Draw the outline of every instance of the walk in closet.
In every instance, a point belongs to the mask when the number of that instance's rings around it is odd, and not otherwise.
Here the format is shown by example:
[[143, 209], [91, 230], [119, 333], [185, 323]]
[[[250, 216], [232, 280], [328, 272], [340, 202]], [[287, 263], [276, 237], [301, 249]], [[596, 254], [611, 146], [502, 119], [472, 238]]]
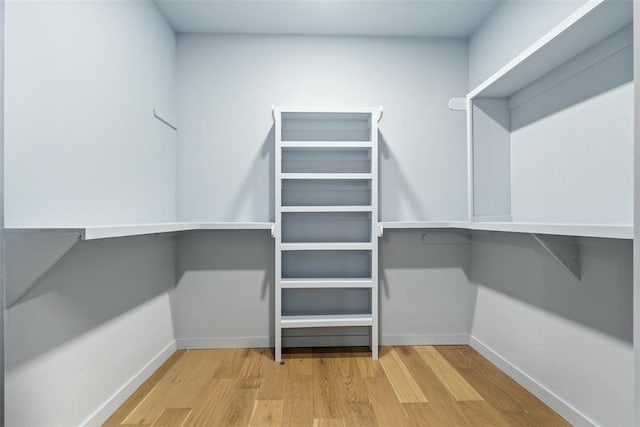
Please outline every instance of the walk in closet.
[[[429, 0], [407, 1], [99, 0], [89, 1], [2, 1], [3, 264], [4, 426], [26, 426], [127, 425], [158, 425], [171, 414], [193, 423], [204, 419], [180, 387], [196, 384], [202, 407], [216, 407], [216, 399], [255, 421], [272, 404], [286, 420], [288, 404], [281, 397], [293, 376], [297, 394], [314, 397], [327, 394], [381, 423], [391, 415], [416, 421], [416, 414], [436, 414], [446, 406], [471, 425], [483, 425], [472, 414], [499, 414], [511, 424], [563, 419], [571, 425], [628, 426], [640, 424], [639, 321], [638, 252], [634, 249], [638, 212], [638, 46], [638, 9], [631, 0]], [[348, 414], [328, 412], [308, 419], [319, 425], [328, 420], [350, 424]], [[150, 399], [126, 400], [145, 391], [164, 395], [165, 415]], [[343, 382], [335, 390], [311, 369], [319, 366]], [[181, 377], [178, 360], [192, 360], [195, 374]], [[222, 349], [212, 363], [201, 349]], [[377, 372], [403, 380], [376, 382]], [[433, 399], [433, 390], [443, 390], [446, 400]], [[535, 405], [516, 412], [523, 400]]]

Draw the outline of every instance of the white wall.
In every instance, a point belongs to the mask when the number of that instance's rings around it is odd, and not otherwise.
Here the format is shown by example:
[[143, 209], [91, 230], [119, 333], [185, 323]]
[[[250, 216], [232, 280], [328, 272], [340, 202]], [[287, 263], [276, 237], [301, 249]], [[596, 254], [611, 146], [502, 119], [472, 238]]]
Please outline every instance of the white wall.
[[[178, 239], [178, 283], [173, 299], [175, 330], [181, 347], [238, 346], [273, 346], [273, 313], [274, 247], [273, 240], [267, 231], [202, 231], [181, 234]], [[430, 230], [425, 233], [405, 230], [387, 230], [380, 243], [380, 337], [383, 344], [467, 343], [476, 288], [469, 282], [470, 242], [465, 235], [450, 231]], [[284, 343], [289, 346], [336, 345], [369, 345], [368, 328], [285, 331]], [[311, 293], [313, 307], [320, 310], [334, 310], [338, 306], [345, 308], [360, 308], [367, 297], [350, 290], [328, 299], [323, 292], [307, 291]], [[293, 311], [309, 309], [309, 300], [285, 294], [284, 305]]]
[[581, 239], [582, 279], [578, 281], [537, 244], [531, 236], [502, 233], [473, 235], [471, 254], [471, 278], [479, 286], [472, 329], [473, 337], [584, 415], [584, 419], [572, 418], [565, 408], [556, 407], [570, 422], [581, 425], [585, 418], [604, 426], [632, 426], [633, 404], [633, 340], [632, 245], [631, 241], [608, 239]]
[[447, 104], [450, 97], [465, 93], [467, 81], [466, 42], [458, 39], [434, 39], [267, 36], [228, 36], [179, 34], [178, 39], [178, 105], [180, 136], [178, 176], [179, 198], [179, 218], [183, 220], [273, 220], [273, 124], [270, 105], [343, 105], [384, 106], [385, 114], [380, 126], [380, 220], [463, 219], [466, 213], [465, 115], [448, 111]]
[[[45, 225], [49, 226], [175, 220], [175, 167], [176, 133], [152, 117], [152, 108], [174, 119], [175, 35], [151, 1], [101, 2], [56, 1], [48, 2], [13, 2], [7, 3], [5, 191], [6, 223], [12, 226]], [[72, 426], [87, 421], [100, 423], [134, 387], [170, 352], [175, 344], [169, 293], [175, 283], [175, 238], [154, 236], [79, 242], [35, 283], [25, 298], [6, 311], [6, 426]], [[125, 391], [103, 407], [123, 386]], [[25, 264], [33, 255], [23, 254]]]
[[500, 3], [491, 13], [488, 18], [474, 33], [469, 40], [469, 89], [473, 88], [497, 71], [527, 47], [538, 39], [585, 3], [585, 0], [507, 0]]
[[175, 34], [151, 1], [53, 1], [47, 2], [13, 1], [7, 3], [6, 52], [6, 137], [5, 153], [6, 169], [6, 222], [8, 226], [57, 226], [169, 221], [175, 219], [175, 177], [176, 133], [152, 117], [153, 108], [170, 119], [174, 119]]

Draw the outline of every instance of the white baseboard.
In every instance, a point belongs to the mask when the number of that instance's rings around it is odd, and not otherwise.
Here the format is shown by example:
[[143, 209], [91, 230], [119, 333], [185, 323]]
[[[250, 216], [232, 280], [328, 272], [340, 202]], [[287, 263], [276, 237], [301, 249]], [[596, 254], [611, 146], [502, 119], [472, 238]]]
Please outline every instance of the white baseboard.
[[[186, 338], [177, 340], [178, 349], [228, 348], [265, 348], [274, 346], [274, 337], [221, 337], [199, 338]], [[283, 336], [283, 347], [329, 347], [352, 346], [370, 346], [370, 339], [369, 335], [313, 335], [307, 336]], [[465, 345], [469, 343], [468, 334], [433, 334], [419, 335], [384, 335], [380, 337], [380, 345]]]
[[476, 338], [472, 335], [469, 336], [469, 345], [505, 373], [555, 411], [566, 420], [574, 426], [597, 426], [598, 424], [560, 397], [516, 366], [507, 360], [491, 348]]
[[86, 419], [80, 425], [84, 427], [99, 426], [111, 416], [142, 383], [148, 379], [177, 349], [176, 340], [173, 340], [163, 349], [157, 354], [130, 379]]
[[467, 345], [469, 342], [469, 334], [432, 334], [420, 335], [416, 334], [414, 335], [385, 335], [380, 337], [380, 345]]

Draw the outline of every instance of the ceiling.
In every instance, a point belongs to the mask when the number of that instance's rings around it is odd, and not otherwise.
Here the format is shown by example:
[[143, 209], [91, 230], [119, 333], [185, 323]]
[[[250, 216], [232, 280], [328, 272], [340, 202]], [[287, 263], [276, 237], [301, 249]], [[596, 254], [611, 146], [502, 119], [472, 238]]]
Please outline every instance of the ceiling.
[[294, 34], [319, 35], [400, 36], [449, 37], [466, 37], [476, 29], [498, 2], [497, 0], [290, 0], [155, 0], [162, 12], [177, 32], [245, 34]]

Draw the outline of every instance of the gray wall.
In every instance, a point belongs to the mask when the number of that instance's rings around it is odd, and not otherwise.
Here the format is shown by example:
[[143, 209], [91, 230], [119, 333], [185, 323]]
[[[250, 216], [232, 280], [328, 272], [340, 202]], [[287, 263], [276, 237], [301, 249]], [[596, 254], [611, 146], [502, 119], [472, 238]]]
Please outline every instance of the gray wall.
[[175, 238], [168, 236], [163, 237], [147, 236], [80, 242], [40, 280], [27, 299], [7, 310], [6, 424], [10, 426], [67, 426], [78, 425], [87, 419], [174, 340], [169, 294], [174, 285]]
[[[267, 231], [203, 231], [179, 234], [178, 242], [178, 287], [173, 295], [174, 321], [180, 347], [235, 346], [272, 346], [274, 332], [273, 317], [274, 243]], [[419, 231], [389, 230], [380, 241], [380, 331], [382, 344], [465, 343], [469, 332], [476, 287], [469, 283], [470, 243], [466, 235], [450, 231], [434, 230]], [[286, 292], [282, 303], [289, 311], [322, 310], [361, 310], [368, 299], [357, 290], [328, 295], [321, 291], [305, 291], [307, 295]], [[351, 328], [342, 330], [286, 331], [285, 345], [292, 346], [353, 344], [368, 345], [368, 329]]]
[[507, 0], [500, 3], [491, 13], [488, 18], [474, 33], [469, 40], [469, 88], [472, 89], [489, 77], [514, 58], [523, 50], [538, 39], [585, 3], [585, 0]]
[[175, 34], [151, 1], [94, 2], [56, 1], [48, 2], [15, 1], [7, 3], [6, 52], [6, 179], [5, 186], [7, 226], [37, 226], [101, 224], [171, 221], [175, 219], [175, 175], [176, 133], [152, 117], [153, 108], [170, 119], [174, 119]]
[[[153, 119], [152, 108], [172, 119], [174, 115], [175, 36], [152, 2], [20, 2], [7, 2], [6, 99], [5, 192], [6, 224], [47, 226], [175, 220], [175, 132]], [[26, 298], [6, 311], [6, 421], [10, 426], [72, 426], [87, 419], [159, 354], [174, 343], [169, 292], [175, 282], [175, 243], [173, 238], [140, 237], [79, 243], [37, 282]], [[30, 253], [20, 254], [25, 265], [34, 259]]]
[[465, 115], [448, 111], [447, 105], [449, 98], [466, 92], [467, 77], [466, 44], [464, 40], [451, 39], [364, 38], [273, 36], [228, 36], [179, 34], [178, 39], [178, 106], [180, 137], [178, 176], [179, 199], [178, 212], [181, 220], [273, 220], [273, 122], [270, 109], [272, 104], [321, 106], [343, 105], [384, 106], [385, 114], [380, 126], [380, 220], [413, 220], [464, 219], [466, 212]]
[[531, 236], [502, 233], [481, 233], [473, 236], [471, 254], [471, 280], [479, 286], [471, 335], [597, 424], [612, 426], [632, 425], [633, 408], [633, 339], [632, 245], [631, 241], [608, 239], [581, 239], [582, 278], [580, 282], [542, 249]]

